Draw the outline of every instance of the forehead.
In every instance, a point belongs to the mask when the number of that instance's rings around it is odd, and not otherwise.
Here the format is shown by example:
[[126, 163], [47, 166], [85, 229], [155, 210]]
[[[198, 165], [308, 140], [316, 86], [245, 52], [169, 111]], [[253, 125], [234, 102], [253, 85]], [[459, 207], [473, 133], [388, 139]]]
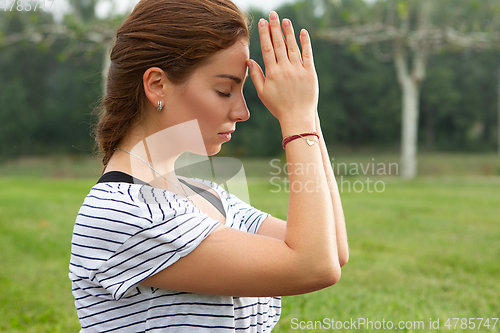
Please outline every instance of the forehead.
[[245, 74], [247, 69], [246, 61], [249, 59], [249, 43], [243, 39], [241, 39], [232, 46], [217, 53], [210, 58], [203, 66], [199, 68], [198, 72], [205, 73], [214, 73], [214, 75], [218, 75], [222, 71], [228, 74], [239, 75]]

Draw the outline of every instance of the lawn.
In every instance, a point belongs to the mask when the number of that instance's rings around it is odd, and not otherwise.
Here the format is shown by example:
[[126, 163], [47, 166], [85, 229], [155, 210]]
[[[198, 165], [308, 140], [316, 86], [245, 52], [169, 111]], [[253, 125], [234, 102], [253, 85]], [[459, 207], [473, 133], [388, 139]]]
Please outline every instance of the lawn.
[[[469, 156], [427, 156], [422, 167], [426, 171], [414, 181], [402, 181], [394, 176], [373, 178], [384, 183], [384, 191], [343, 191], [342, 198], [348, 229], [351, 257], [338, 284], [325, 290], [305, 295], [284, 298], [281, 321], [273, 332], [327, 332], [333, 321], [358, 321], [356, 329], [340, 331], [375, 331], [360, 325], [358, 317], [372, 321], [374, 326], [391, 320], [396, 326], [400, 320], [408, 326], [422, 321], [426, 329], [403, 329], [408, 332], [449, 331], [445, 324], [448, 318], [466, 318], [468, 327], [470, 318], [489, 318], [490, 329], [484, 326], [477, 330], [478, 320], [471, 321], [476, 325], [474, 332], [499, 332], [500, 323], [493, 324], [500, 314], [500, 179], [497, 175], [498, 157], [490, 155], [482, 159]], [[69, 280], [67, 276], [71, 235], [75, 216], [84, 197], [95, 181], [91, 176], [99, 172], [93, 163], [83, 166], [80, 160], [54, 162], [43, 160], [0, 165], [0, 263], [0, 332], [79, 332]], [[270, 182], [269, 161], [244, 161], [249, 177], [250, 198], [253, 205], [278, 217], [285, 218], [287, 207], [287, 193], [283, 190], [275, 194], [277, 187]], [[366, 176], [347, 176], [337, 181], [351, 182], [366, 182]], [[366, 156], [350, 156], [343, 159], [359, 163], [372, 160]], [[440, 329], [430, 330], [430, 319], [436, 324], [438, 318]], [[377, 161], [393, 161], [395, 156], [377, 157]], [[458, 320], [450, 320], [451, 330]], [[299, 329], [309, 325], [317, 329]], [[464, 323], [459, 321], [456, 330]]]

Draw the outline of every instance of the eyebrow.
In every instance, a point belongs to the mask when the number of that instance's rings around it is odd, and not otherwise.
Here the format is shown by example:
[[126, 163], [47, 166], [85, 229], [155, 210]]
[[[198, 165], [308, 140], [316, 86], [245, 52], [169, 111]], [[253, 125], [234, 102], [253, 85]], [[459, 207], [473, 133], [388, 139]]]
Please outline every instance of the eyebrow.
[[234, 81], [238, 84], [239, 84], [244, 81], [240, 78], [236, 76], [229, 74], [223, 74], [215, 76], [221, 78], [226, 78], [230, 79]]

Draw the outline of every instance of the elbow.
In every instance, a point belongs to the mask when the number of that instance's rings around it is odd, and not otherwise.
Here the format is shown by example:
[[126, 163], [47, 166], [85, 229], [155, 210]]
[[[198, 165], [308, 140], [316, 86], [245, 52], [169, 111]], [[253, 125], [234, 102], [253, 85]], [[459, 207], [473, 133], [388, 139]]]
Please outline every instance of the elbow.
[[332, 286], [338, 283], [341, 277], [341, 269], [340, 265], [336, 265], [338, 266], [334, 267], [325, 274], [324, 279], [325, 288], [328, 287]]
[[340, 281], [341, 275], [341, 266], [337, 263], [335, 264], [318, 267], [316, 273], [314, 274], [314, 278], [312, 282], [313, 291], [320, 290], [334, 285]]
[[327, 288], [336, 284], [340, 281], [341, 275], [341, 266], [346, 263], [348, 258], [346, 256], [344, 261], [340, 262], [338, 253], [331, 251], [332, 253], [325, 255], [321, 255], [315, 254], [301, 259], [296, 267], [297, 278], [294, 280], [301, 291], [292, 294], [301, 294], [316, 291]]
[[[310, 270], [315, 273], [317, 286], [317, 290], [326, 288], [334, 285], [338, 283], [341, 277], [341, 267], [348, 261], [348, 256], [343, 255], [341, 256], [333, 251], [323, 257], [316, 257], [316, 260]], [[314, 263], [311, 259], [310, 264]], [[342, 256], [342, 260], [340, 260]]]

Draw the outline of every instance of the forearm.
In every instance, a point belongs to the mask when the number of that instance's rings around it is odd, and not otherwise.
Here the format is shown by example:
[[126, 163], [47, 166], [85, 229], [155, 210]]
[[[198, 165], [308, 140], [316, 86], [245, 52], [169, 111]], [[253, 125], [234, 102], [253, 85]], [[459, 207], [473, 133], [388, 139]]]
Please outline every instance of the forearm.
[[[289, 142], [286, 147], [287, 164], [290, 184], [289, 207], [285, 240], [293, 258], [291, 266], [308, 277], [317, 275], [322, 276], [340, 278], [340, 267], [331, 194], [328, 187], [326, 174], [323, 165], [321, 146], [315, 136], [305, 139], [301, 138]], [[305, 29], [300, 32], [302, 55], [296, 41], [293, 28], [289, 20], [283, 20], [283, 31], [278, 17], [273, 11], [270, 16], [270, 22], [263, 20], [259, 21], [259, 31], [262, 53], [266, 70], [266, 76], [255, 60], [247, 61], [251, 76], [260, 99], [269, 110], [279, 121], [284, 136], [300, 134], [315, 131], [315, 111], [318, 100], [319, 89], [317, 75], [314, 66], [312, 47], [309, 35]]]
[[[316, 137], [310, 136], [306, 139], [317, 142], [310, 146], [305, 139], [298, 139], [286, 144], [286, 153], [290, 184], [289, 207], [287, 222], [287, 229], [285, 241], [289, 247], [304, 255], [305, 259], [309, 261], [320, 261], [322, 265], [335, 266], [335, 269], [340, 269], [339, 257], [337, 251], [337, 242], [331, 195], [329, 189], [327, 175], [323, 166], [322, 149]], [[308, 132], [312, 132], [316, 128], [312, 120], [309, 127], [300, 125], [292, 129], [283, 129], [283, 136]]]
[[338, 254], [339, 256], [339, 261], [341, 266], [345, 265], [348, 262], [349, 254], [345, 220], [340, 195], [326, 145], [324, 138], [322, 134], [321, 126], [318, 114], [316, 114], [316, 130], [319, 136], [319, 141], [321, 152], [324, 169], [330, 193], [331, 203], [333, 207]]

